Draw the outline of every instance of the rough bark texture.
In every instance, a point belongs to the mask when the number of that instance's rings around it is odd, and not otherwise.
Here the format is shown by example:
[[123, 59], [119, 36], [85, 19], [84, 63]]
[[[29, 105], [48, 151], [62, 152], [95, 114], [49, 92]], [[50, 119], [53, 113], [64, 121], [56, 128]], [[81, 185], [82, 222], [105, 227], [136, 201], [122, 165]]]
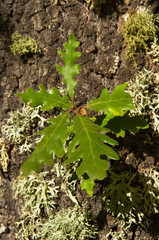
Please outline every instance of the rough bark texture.
[[[128, 10], [135, 11], [138, 6], [149, 6], [153, 12], [159, 11], [159, 6], [158, 1], [127, 0], [123, 1], [117, 0], [108, 1], [102, 8], [96, 11], [90, 11], [85, 1], [79, 0], [58, 0], [57, 6], [53, 0], [2, 0], [0, 3], [0, 104], [1, 108], [0, 121], [7, 117], [9, 112], [21, 108], [22, 103], [14, 94], [18, 92], [24, 92], [29, 86], [37, 91], [39, 84], [44, 84], [46, 89], [50, 89], [54, 86], [61, 86], [61, 77], [55, 66], [61, 63], [60, 57], [57, 53], [58, 48], [63, 50], [63, 45], [67, 40], [70, 32], [73, 32], [80, 43], [79, 49], [82, 53], [80, 60], [82, 67], [78, 80], [75, 97], [78, 105], [86, 104], [90, 99], [98, 97], [104, 87], [108, 88], [110, 92], [118, 85], [135, 78], [135, 73], [144, 67], [149, 68], [149, 64], [143, 53], [140, 53], [137, 58], [139, 69], [135, 69], [132, 65], [131, 61], [125, 58], [125, 48], [121, 31], [121, 25], [123, 21], [123, 16]], [[1, 236], [1, 240], [15, 240], [15, 236], [16, 228], [15, 223], [18, 218], [19, 204], [13, 198], [11, 187], [11, 183], [18, 175], [20, 166], [27, 158], [29, 154], [19, 154], [17, 148], [16, 144], [6, 142], [9, 156], [11, 160], [8, 173], [0, 172], [0, 224], [5, 225], [5, 231]], [[159, 139], [155, 138], [152, 145], [144, 145], [145, 133], [142, 132], [136, 136], [128, 133], [125, 139], [120, 141], [120, 147], [118, 147], [118, 151], [121, 161], [132, 166], [137, 170], [155, 166], [159, 166]], [[104, 239], [104, 237], [115, 224], [114, 219], [103, 211], [99, 198], [95, 195], [99, 191], [100, 185], [96, 184], [95, 193], [92, 198], [89, 199], [86, 193], [77, 190], [78, 197], [80, 202], [89, 201], [92, 210], [98, 221], [100, 240]], [[16, 31], [23, 35], [28, 34], [36, 40], [42, 51], [41, 54], [36, 54], [26, 59], [19, 56], [14, 56], [9, 47], [11, 44], [11, 35]], [[151, 219], [148, 224], [148, 229], [144, 226], [134, 228], [130, 233], [130, 239], [153, 239], [157, 239], [159, 226], [158, 215], [154, 221]], [[61, 204], [72, 204], [64, 200]]]

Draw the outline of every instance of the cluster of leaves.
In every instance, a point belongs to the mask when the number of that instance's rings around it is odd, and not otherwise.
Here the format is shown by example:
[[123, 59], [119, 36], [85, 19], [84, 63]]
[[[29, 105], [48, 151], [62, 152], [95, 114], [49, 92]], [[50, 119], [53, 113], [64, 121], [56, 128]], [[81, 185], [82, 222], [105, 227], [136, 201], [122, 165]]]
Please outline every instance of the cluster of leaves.
[[[79, 178], [83, 176], [82, 189], [86, 189], [90, 196], [94, 193], [92, 191], [95, 179], [102, 180], [106, 175], [106, 171], [108, 168], [108, 164], [107, 157], [117, 160], [119, 159], [118, 154], [108, 145], [118, 145], [117, 141], [108, 136], [106, 133], [113, 132], [119, 135], [124, 135], [125, 129], [129, 129], [133, 131], [137, 132], [139, 128], [143, 128], [147, 126], [146, 122], [141, 120], [139, 116], [134, 122], [134, 117], [129, 117], [126, 112], [134, 107], [130, 95], [125, 91], [127, 84], [123, 84], [116, 87], [112, 94], [109, 94], [107, 89], [103, 89], [102, 93], [98, 99], [92, 99], [88, 105], [84, 107], [76, 107], [74, 100], [74, 93], [77, 82], [74, 75], [78, 75], [81, 67], [80, 63], [75, 65], [76, 60], [81, 56], [81, 53], [75, 51], [79, 44], [75, 39], [75, 37], [71, 32], [68, 42], [64, 44], [65, 52], [61, 51], [58, 51], [64, 62], [65, 66], [55, 66], [64, 77], [62, 81], [65, 83], [67, 90], [67, 95], [61, 96], [59, 90], [53, 87], [52, 89], [52, 93], [48, 93], [45, 89], [43, 85], [39, 85], [40, 91], [36, 92], [32, 89], [27, 89], [26, 93], [18, 93], [15, 95], [20, 96], [23, 102], [29, 102], [31, 107], [36, 107], [42, 105], [41, 111], [45, 111], [57, 107], [61, 107], [61, 113], [56, 117], [48, 120], [51, 125], [42, 130], [39, 134], [44, 136], [26, 162], [22, 165], [21, 169], [23, 175], [27, 175], [34, 171], [41, 171], [43, 163], [50, 165], [54, 164], [53, 155], [54, 154], [63, 161], [63, 164], [68, 164], [80, 160], [80, 163], [77, 168], [76, 173]], [[94, 110], [99, 113], [102, 113], [99, 119], [96, 117], [91, 119], [86, 115], [84, 117], [82, 109], [87, 114], [87, 110]], [[68, 145], [67, 149], [65, 149], [66, 141]], [[72, 140], [68, 141], [70, 136], [72, 136]], [[118, 122], [120, 118], [120, 126]]]
[[106, 2], [106, 0], [85, 0], [89, 5], [91, 10], [92, 9], [93, 9]]
[[138, 173], [131, 170], [126, 170], [118, 172], [113, 170], [108, 170], [109, 178], [109, 182], [105, 188], [104, 195], [105, 207], [107, 211], [111, 213], [116, 217], [118, 221], [124, 221], [126, 227], [130, 227], [133, 223], [137, 224], [142, 222], [143, 218], [149, 217], [157, 212], [158, 212], [159, 196], [159, 188], [154, 187], [154, 181], [151, 177], [146, 177], [143, 175], [139, 175]]
[[133, 101], [134, 107], [130, 112], [131, 115], [143, 114], [147, 114], [150, 116], [152, 128], [159, 133], [159, 75], [157, 72], [156, 74], [144, 69], [143, 71], [139, 71], [135, 79], [128, 82], [128, 84], [127, 89], [130, 94]]
[[123, 23], [122, 29], [124, 40], [125, 41], [127, 45], [127, 49], [126, 54], [133, 62], [135, 67], [137, 67], [137, 65], [135, 59], [136, 54], [139, 49], [143, 49], [147, 53], [149, 49], [151, 43], [155, 41], [155, 39], [157, 36], [158, 26], [156, 23], [155, 17], [154, 16], [149, 10], [140, 8], [136, 13], [132, 13], [128, 18], [124, 24]]
[[32, 54], [36, 53], [40, 53], [41, 51], [37, 44], [35, 40], [29, 36], [22, 37], [21, 33], [20, 35], [17, 31], [12, 34], [12, 39], [13, 43], [14, 44], [10, 45], [10, 48], [14, 55], [19, 54], [20, 56], [25, 55], [29, 53], [33, 53]]

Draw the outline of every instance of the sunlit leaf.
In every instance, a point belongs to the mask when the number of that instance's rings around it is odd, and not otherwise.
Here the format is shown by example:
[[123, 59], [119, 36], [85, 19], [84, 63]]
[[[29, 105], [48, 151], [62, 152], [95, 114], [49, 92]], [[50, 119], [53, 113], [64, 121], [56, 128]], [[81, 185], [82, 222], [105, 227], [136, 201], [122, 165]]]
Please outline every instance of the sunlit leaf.
[[26, 93], [17, 93], [16, 95], [21, 98], [23, 102], [30, 102], [30, 107], [36, 107], [42, 105], [42, 108], [41, 108], [43, 111], [50, 110], [53, 108], [58, 106], [62, 108], [63, 109], [67, 109], [71, 108], [72, 105], [67, 96], [65, 94], [62, 98], [60, 95], [59, 90], [53, 87], [52, 89], [52, 93], [48, 93], [43, 85], [38, 86], [40, 90], [41, 91], [37, 92], [30, 88], [27, 89]]
[[76, 61], [81, 55], [81, 53], [80, 52], [76, 52], [75, 50], [79, 45], [80, 44], [77, 40], [76, 42], [75, 36], [71, 33], [69, 37], [69, 41], [68, 42], [64, 44], [65, 52], [61, 51], [58, 51], [59, 54], [61, 54], [61, 57], [65, 65], [66, 66], [61, 66], [57, 65], [56, 67], [59, 71], [64, 77], [62, 81], [66, 84], [68, 94], [72, 100], [74, 97], [74, 90], [77, 83], [78, 82], [74, 79], [75, 75], [78, 75], [81, 67], [81, 65], [79, 64], [74, 65]]
[[49, 166], [53, 164], [53, 153], [55, 153], [58, 157], [62, 157], [65, 153], [63, 146], [63, 142], [65, 142], [68, 136], [67, 125], [69, 121], [69, 115], [66, 113], [61, 113], [57, 118], [51, 119], [48, 121], [52, 124], [51, 125], [47, 127], [38, 134], [43, 135], [44, 135], [42, 139], [33, 152], [24, 164], [22, 165], [21, 170], [23, 174], [27, 176], [28, 175], [33, 171], [38, 172], [42, 170], [42, 167], [43, 163], [44, 163]]
[[93, 188], [95, 185], [95, 184], [94, 180], [90, 180], [89, 178], [87, 179], [82, 179], [81, 186], [81, 190], [84, 190], [85, 189], [89, 196], [90, 198], [93, 194]]
[[118, 143], [114, 140], [103, 133], [105, 133], [109, 131], [107, 129], [102, 127], [95, 124], [89, 119], [80, 115], [76, 115], [78, 116], [74, 117], [72, 121], [73, 121], [74, 127], [73, 131], [75, 135], [68, 149], [68, 159], [63, 163], [70, 163], [75, 161], [81, 158], [82, 160], [78, 168], [77, 169], [77, 174], [78, 176], [82, 176], [83, 174], [88, 173], [87, 174], [91, 180], [98, 179], [103, 179], [106, 175], [106, 171], [108, 168], [108, 164], [107, 160], [102, 158], [102, 155], [105, 155], [112, 159], [116, 159], [115, 160], [119, 159], [119, 158], [116, 152], [109, 146], [107, 144], [113, 145], [117, 145]]
[[129, 93], [128, 93], [124, 91], [127, 86], [127, 84], [126, 83], [116, 87], [112, 94], [108, 94], [108, 90], [106, 88], [104, 89], [103, 90], [99, 98], [91, 100], [89, 105], [87, 107], [88, 109], [92, 109], [97, 111], [100, 112], [104, 110], [105, 113], [110, 113], [114, 115], [115, 116], [123, 116], [124, 114], [124, 110], [129, 110], [133, 108], [133, 105], [132, 100]]

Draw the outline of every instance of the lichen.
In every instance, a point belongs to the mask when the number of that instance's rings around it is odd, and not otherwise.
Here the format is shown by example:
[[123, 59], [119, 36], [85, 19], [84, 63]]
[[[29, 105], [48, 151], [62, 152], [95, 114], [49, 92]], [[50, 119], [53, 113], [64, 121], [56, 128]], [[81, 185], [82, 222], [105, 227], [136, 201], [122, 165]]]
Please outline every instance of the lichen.
[[106, 0], [85, 0], [89, 5], [90, 9], [94, 9], [101, 5], [102, 4], [106, 2]]
[[48, 180], [46, 179], [47, 173], [48, 172], [43, 172], [38, 174], [34, 173], [33, 173], [27, 177], [25, 177], [21, 175], [16, 178], [13, 183], [13, 189], [15, 198], [19, 197], [18, 196], [22, 198], [24, 202], [24, 208], [27, 209], [28, 207], [32, 210], [31, 211], [38, 215], [39, 217], [43, 208], [44, 208], [48, 216], [52, 213], [52, 208], [53, 210], [56, 206], [55, 198], [57, 198], [58, 197], [59, 187], [55, 185], [54, 179]]
[[124, 230], [124, 226], [121, 224], [119, 225], [118, 223], [118, 229], [119, 227], [118, 231], [112, 230], [111, 228], [110, 232], [106, 235], [106, 240], [112, 239], [115, 240], [127, 240], [128, 238], [128, 237], [125, 232]]
[[155, 37], [154, 42], [151, 43], [151, 45], [150, 49], [148, 53], [152, 58], [152, 62], [155, 64], [159, 65], [159, 46], [158, 39], [159, 38]]
[[45, 215], [47, 217], [52, 215], [52, 211], [56, 206], [56, 200], [58, 197], [59, 187], [55, 185], [54, 179], [47, 180], [48, 172], [43, 172], [39, 174], [32, 173], [29, 177], [25, 177], [21, 175], [17, 177], [14, 181], [12, 186], [15, 198], [18, 199], [22, 199], [23, 203], [22, 205], [20, 218], [17, 224], [18, 231], [16, 234], [16, 239], [23, 240], [34, 240], [41, 239], [40, 232], [38, 228], [39, 221], [43, 225], [43, 220], [42, 216]]
[[115, 53], [113, 56], [114, 63], [113, 66], [111, 66], [110, 70], [109, 68], [109, 73], [114, 74], [115, 74], [119, 66], [119, 60], [120, 62], [119, 54], [120, 53], [116, 52]]
[[35, 128], [38, 119], [38, 122], [41, 127], [44, 125], [45, 119], [39, 115], [40, 108], [32, 108], [27, 105], [24, 105], [21, 110], [18, 110], [12, 111], [8, 114], [10, 115], [8, 119], [4, 119], [4, 120], [1, 127], [1, 131], [7, 140], [11, 141], [14, 143], [18, 144], [19, 146], [20, 153], [28, 151], [30, 151], [34, 140], [31, 133], [33, 128]]
[[97, 239], [97, 228], [93, 222], [93, 218], [88, 210], [85, 205], [81, 207], [78, 203], [73, 207], [67, 209], [63, 209], [55, 213], [52, 211], [56, 206], [57, 201], [56, 200], [61, 190], [55, 183], [53, 176], [51, 180], [47, 180], [47, 171], [39, 174], [33, 174], [26, 178], [22, 176], [20, 176], [14, 180], [13, 184], [13, 188], [14, 192], [16, 198], [22, 198], [23, 202], [19, 223], [18, 221], [17, 224], [19, 230], [16, 234], [16, 239], [25, 240], [35, 240], [39, 239], [54, 240], [67, 240], [71, 239], [74, 240], [78, 240]]
[[154, 181], [154, 187], [158, 189], [159, 191], [159, 171], [156, 171], [158, 170], [154, 168], [156, 167], [151, 167], [153, 168], [142, 168], [140, 172], [144, 174], [144, 175], [153, 179]]
[[8, 170], [8, 165], [10, 161], [7, 151], [5, 145], [5, 140], [2, 138], [0, 138], [0, 165], [3, 171], [3, 172], [7, 172]]
[[143, 71], [139, 71], [135, 79], [128, 82], [128, 84], [127, 89], [130, 94], [133, 101], [134, 107], [130, 112], [131, 115], [138, 115], [147, 114], [150, 116], [152, 128], [159, 133], [159, 74], [155, 72], [155, 74], [145, 69]]
[[57, 240], [55, 239], [62, 240], [70, 240], [68, 239], [76, 240], [80, 240], [97, 239], [97, 228], [92, 222], [92, 218], [88, 210], [84, 207], [79, 207], [75, 206], [67, 209], [63, 209], [59, 211], [43, 225], [41, 233], [42, 239]]
[[147, 53], [149, 49], [151, 43], [155, 41], [157, 31], [158, 27], [155, 23], [154, 15], [148, 10], [143, 8], [139, 8], [137, 12], [135, 13], [130, 14], [126, 22], [123, 23], [122, 27], [122, 31], [124, 39], [125, 42], [127, 46], [126, 55], [128, 57], [132, 60], [135, 67], [137, 67], [135, 56], [137, 55], [139, 49], [142, 49]]
[[116, 172], [112, 170], [109, 170], [110, 183], [105, 187], [104, 195], [105, 209], [109, 212], [116, 217], [117, 221], [125, 221], [125, 228], [129, 227], [133, 224], [141, 224], [143, 219], [149, 217], [159, 211], [158, 210], [157, 207], [159, 203], [159, 189], [155, 188], [153, 179], [144, 176], [130, 170], [126, 170], [121, 172]]
[[29, 53], [33, 53], [32, 54], [36, 53], [40, 53], [41, 51], [36, 42], [34, 39], [27, 35], [24, 37], [16, 31], [12, 35], [12, 39], [13, 43], [14, 44], [10, 45], [10, 48], [14, 55], [19, 54], [20, 56], [25, 55]]

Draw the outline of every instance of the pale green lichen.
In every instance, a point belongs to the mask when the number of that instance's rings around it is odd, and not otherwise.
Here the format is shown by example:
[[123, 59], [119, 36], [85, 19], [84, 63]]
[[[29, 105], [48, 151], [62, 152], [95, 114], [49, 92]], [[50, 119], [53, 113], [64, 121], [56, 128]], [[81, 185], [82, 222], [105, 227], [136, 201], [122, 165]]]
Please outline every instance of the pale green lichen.
[[158, 169], [152, 168], [142, 168], [141, 171], [141, 173], [144, 173], [144, 175], [153, 179], [154, 181], [154, 187], [158, 189], [159, 191], [159, 171], [156, 170]]
[[135, 67], [137, 67], [135, 57], [137, 54], [139, 49], [142, 49], [147, 53], [149, 49], [151, 43], [154, 42], [157, 35], [157, 31], [158, 27], [155, 23], [155, 19], [153, 14], [148, 10], [146, 9], [140, 8], [136, 13], [132, 13], [122, 25], [122, 29], [124, 40], [127, 46], [126, 55], [128, 57], [133, 61]]
[[144, 70], [137, 73], [135, 80], [128, 81], [128, 84], [127, 89], [131, 96], [134, 106], [134, 107], [130, 112], [131, 115], [136, 115], [149, 114], [152, 121], [151, 122], [153, 129], [159, 133], [159, 73], [155, 74], [145, 69]]
[[111, 66], [110, 70], [109, 68], [109, 73], [114, 74], [115, 74], [118, 68], [120, 59], [119, 57], [119, 53], [117, 52], [115, 52], [115, 54], [113, 56], [114, 63], [113, 66]]
[[16, 198], [22, 197], [23, 202], [23, 206], [21, 210], [21, 214], [19, 222], [17, 224], [19, 230], [16, 235], [16, 239], [23, 240], [35, 240], [39, 239], [54, 240], [78, 240], [97, 239], [97, 227], [92, 223], [93, 219], [88, 209], [84, 206], [82, 207], [78, 204], [71, 208], [61, 210], [55, 213], [54, 214], [52, 210], [56, 207], [56, 200], [61, 190], [55, 184], [53, 177], [51, 180], [47, 180], [47, 171], [39, 174], [33, 174], [26, 178], [22, 176], [20, 176], [14, 181], [13, 186], [14, 193]]
[[41, 234], [42, 238], [42, 239], [55, 240], [80, 240], [97, 239], [97, 228], [92, 222], [92, 218], [88, 210], [84, 207], [75, 206], [67, 209], [63, 209], [59, 211], [42, 226]]
[[158, 210], [157, 207], [159, 203], [159, 189], [155, 188], [153, 179], [140, 175], [136, 172], [129, 170], [120, 172], [116, 172], [109, 170], [110, 183], [105, 187], [104, 195], [105, 209], [114, 216], [115, 216], [118, 222], [123, 221], [125, 228], [129, 227], [133, 224], [140, 224], [144, 218], [147, 218], [159, 211]]
[[157, 36], [154, 40], [154, 42], [152, 42], [150, 49], [151, 50], [147, 53], [152, 57], [152, 62], [155, 64], [159, 65], [159, 46], [158, 39]]
[[7, 151], [5, 145], [5, 140], [2, 138], [0, 138], [0, 165], [3, 171], [3, 172], [7, 172], [8, 170], [8, 165], [10, 161]]
[[[124, 216], [122, 220], [121, 215], [119, 219], [118, 217], [116, 220], [116, 229], [118, 230], [111, 229], [109, 233], [106, 236], [106, 240], [110, 239], [117, 240], [121, 240], [128, 239], [127, 231], [129, 227], [131, 224], [131, 222], [133, 223], [137, 223], [136, 220], [134, 221], [133, 222], [131, 221], [129, 219], [129, 224], [125, 223], [125, 219]], [[146, 184], [154, 185], [152, 186], [159, 191], [159, 172], [154, 168], [141, 168], [140, 173], [144, 174], [149, 180]], [[151, 194], [154, 194], [154, 197], [156, 197], [157, 201], [159, 201], [159, 195], [157, 194], [155, 195], [156, 191], [156, 189], [154, 193], [152, 190]], [[143, 218], [144, 218], [144, 214], [142, 214], [139, 223], [141, 223]], [[156, 205], [154, 210], [158, 213], [158, 206]], [[144, 191], [144, 188], [143, 189]], [[151, 189], [150, 190], [151, 192]], [[135, 215], [134, 216], [135, 218]], [[138, 216], [139, 218], [139, 215]]]
[[19, 146], [20, 153], [28, 151], [30, 151], [34, 140], [31, 133], [33, 128], [35, 128], [37, 121], [41, 127], [43, 127], [45, 120], [44, 118], [39, 115], [40, 108], [32, 108], [27, 105], [24, 105], [21, 110], [11, 111], [9, 114], [9, 118], [4, 120], [1, 127], [1, 131], [7, 140], [11, 141], [14, 143], [18, 144]]
[[14, 44], [10, 45], [10, 48], [14, 55], [19, 54], [20, 56], [25, 55], [29, 53], [33, 53], [32, 54], [36, 53], [40, 53], [41, 51], [36, 42], [34, 39], [27, 35], [24, 37], [16, 31], [16, 33], [15, 31], [13, 35], [12, 33], [12, 39], [13, 43]]
[[52, 209], [54, 209], [56, 205], [55, 198], [57, 198], [58, 197], [59, 187], [55, 185], [54, 179], [48, 180], [46, 179], [47, 173], [48, 172], [43, 172], [38, 174], [34, 173], [33, 173], [27, 177], [21, 176], [21, 175], [16, 178], [13, 183], [13, 189], [15, 197], [16, 199], [18, 196], [22, 198], [24, 202], [24, 207], [26, 210], [29, 206], [30, 210], [39, 216], [40, 215], [43, 207], [49, 216], [52, 212]]
[[128, 238], [128, 237], [125, 232], [124, 230], [124, 226], [121, 224], [119, 225], [118, 223], [118, 226], [119, 230], [117, 231], [114, 230], [113, 232], [112, 228], [108, 234], [107, 234], [105, 239], [108, 240], [110, 239], [115, 240], [127, 240]]
[[23, 240], [34, 240], [41, 239], [41, 234], [38, 228], [39, 221], [42, 225], [42, 215], [48, 216], [52, 216], [52, 211], [56, 206], [56, 200], [58, 197], [59, 187], [55, 185], [54, 179], [47, 180], [48, 172], [43, 172], [39, 174], [34, 173], [27, 177], [22, 176], [18, 176], [14, 181], [12, 187], [13, 187], [14, 195], [16, 199], [22, 199], [23, 201], [20, 218], [17, 224], [18, 231], [16, 234], [16, 239]]

